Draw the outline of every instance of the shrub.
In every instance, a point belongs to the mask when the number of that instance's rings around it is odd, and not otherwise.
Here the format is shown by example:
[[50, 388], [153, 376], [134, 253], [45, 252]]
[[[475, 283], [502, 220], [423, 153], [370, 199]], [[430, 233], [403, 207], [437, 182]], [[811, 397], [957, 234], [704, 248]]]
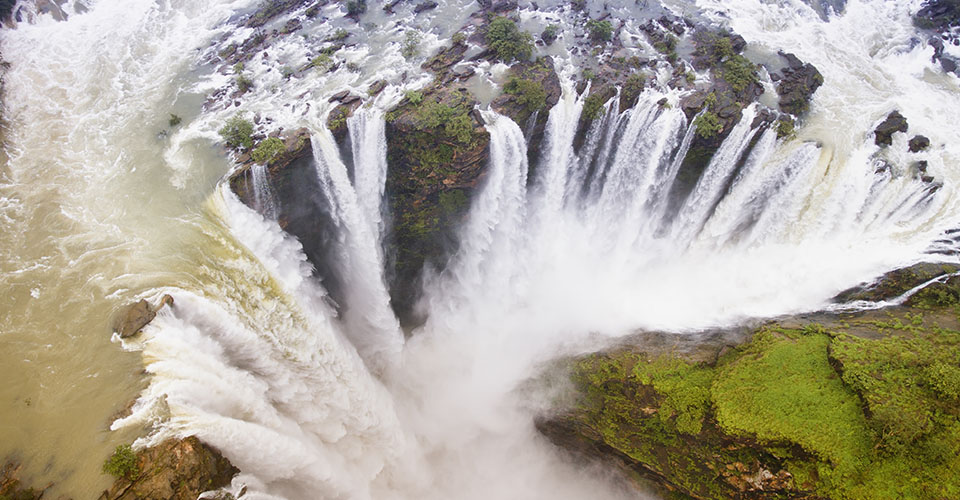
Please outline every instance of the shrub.
[[402, 55], [407, 59], [409, 59], [418, 55], [420, 50], [421, 34], [418, 30], [408, 30], [406, 33], [401, 50]]
[[599, 92], [595, 93], [591, 93], [585, 100], [582, 112], [582, 116], [584, 119], [592, 121], [602, 116], [604, 112], [603, 106], [611, 96], [605, 92]]
[[546, 27], [541, 34], [541, 39], [548, 45], [552, 44], [557, 38], [558, 26], [553, 24]]
[[241, 93], [245, 93], [250, 90], [253, 86], [253, 81], [244, 75], [241, 74], [236, 77], [236, 83], [238, 88]]
[[612, 40], [613, 31], [612, 24], [608, 21], [589, 20], [586, 25], [591, 40], [595, 42], [603, 42]]
[[235, 74], [239, 74], [243, 72], [245, 68], [245, 66], [243, 62], [237, 62], [232, 68], [232, 69]]
[[309, 66], [316, 68], [319, 72], [324, 72], [328, 70], [333, 61], [330, 55], [322, 53], [310, 61]]
[[734, 55], [727, 59], [723, 64], [722, 75], [723, 79], [727, 81], [736, 92], [740, 92], [747, 88], [750, 84], [757, 82], [758, 80], [755, 70], [755, 65], [746, 58], [740, 55]]
[[178, 125], [182, 122], [182, 118], [175, 114], [170, 113], [170, 119], [169, 117], [168, 123], [170, 127], [174, 127]]
[[130, 444], [118, 445], [114, 452], [102, 465], [102, 472], [118, 478], [134, 479], [139, 472], [139, 467], [137, 463], [137, 458]]
[[219, 130], [219, 134], [230, 147], [248, 149], [252, 147], [253, 143], [252, 138], [253, 128], [253, 124], [238, 114], [229, 120], [224, 127]]
[[714, 137], [721, 131], [723, 127], [718, 117], [714, 112], [706, 111], [696, 117], [694, 124], [697, 128], [696, 132], [701, 138], [708, 139]]
[[514, 60], [529, 59], [533, 49], [531, 34], [520, 30], [512, 20], [502, 16], [494, 18], [489, 24], [486, 36], [486, 40], [490, 48], [497, 54], [497, 58], [508, 63]]
[[413, 105], [419, 105], [423, 100], [423, 94], [418, 91], [410, 90], [405, 93], [406, 99]]
[[260, 142], [256, 148], [252, 151], [251, 156], [254, 161], [261, 164], [266, 164], [270, 162], [286, 150], [284, 143], [282, 140], [276, 137], [270, 137]]
[[367, 9], [366, 0], [349, 0], [346, 5], [347, 9], [347, 14], [351, 16], [356, 16], [365, 13]]
[[465, 110], [433, 101], [427, 101], [415, 112], [420, 129], [431, 129], [442, 128], [446, 136], [464, 144], [472, 142], [474, 127], [473, 121]]
[[504, 87], [504, 91], [513, 96], [515, 101], [531, 113], [543, 107], [546, 102], [546, 94], [541, 83], [536, 81], [513, 77]]
[[781, 119], [777, 123], [777, 137], [780, 138], [790, 137], [790, 136], [794, 135], [794, 124], [792, 120]]
[[467, 35], [462, 32], [457, 32], [452, 35], [451, 41], [454, 46], [464, 44], [467, 39]]
[[342, 41], [349, 37], [349, 32], [345, 29], [341, 28], [340, 30], [339, 28], [331, 38], [332, 41]]
[[645, 77], [643, 73], [636, 72], [638, 73], [632, 73], [626, 80], [621, 91], [621, 100], [625, 107], [631, 107], [636, 103], [638, 96], [642, 93], [645, 83]]

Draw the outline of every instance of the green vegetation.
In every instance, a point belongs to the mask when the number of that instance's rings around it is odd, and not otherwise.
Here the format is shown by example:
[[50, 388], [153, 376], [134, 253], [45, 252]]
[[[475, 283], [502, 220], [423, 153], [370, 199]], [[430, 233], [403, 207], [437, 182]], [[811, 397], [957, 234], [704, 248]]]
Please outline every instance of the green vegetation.
[[321, 73], [325, 72], [330, 69], [333, 62], [332, 58], [329, 54], [325, 53], [321, 53], [321, 54], [312, 59], [307, 67], [312, 67], [317, 69]]
[[472, 139], [474, 128], [473, 120], [466, 111], [458, 107], [454, 107], [430, 100], [423, 103], [415, 113], [419, 128], [433, 129], [441, 128], [447, 136], [462, 144], [469, 144]]
[[901, 499], [936, 500], [960, 496], [960, 387], [960, 332], [925, 326], [922, 314], [909, 314], [877, 325], [886, 336], [873, 340], [827, 331], [815, 324], [798, 330], [772, 326], [759, 329], [748, 343], [721, 357], [714, 366], [690, 362], [668, 354], [656, 357], [626, 350], [589, 355], [574, 362], [572, 377], [581, 394], [576, 419], [605, 443], [676, 485], [681, 492], [707, 498], [740, 498], [739, 477], [754, 477], [756, 469], [788, 473], [769, 498], [817, 497], [836, 499]]
[[609, 100], [610, 96], [605, 93], [591, 93], [584, 101], [583, 109], [581, 113], [584, 119], [591, 121], [601, 117], [604, 113], [604, 104]]
[[136, 455], [129, 444], [125, 444], [117, 446], [114, 452], [102, 465], [102, 472], [113, 476], [117, 478], [125, 478], [131, 480], [135, 479], [139, 472], [139, 468]]
[[410, 59], [418, 55], [420, 51], [421, 33], [416, 30], [408, 30], [405, 35], [405, 38], [402, 44], [401, 52], [405, 59]]
[[237, 62], [232, 68], [233, 72], [238, 75], [242, 73], [244, 71], [245, 67], [244, 63], [242, 62]]
[[466, 43], [467, 37], [465, 33], [461, 32], [457, 32], [452, 35], [451, 39], [452, 45], [456, 46], [457, 45], [461, 45]]
[[487, 28], [486, 39], [488, 46], [495, 52], [498, 59], [504, 62], [509, 63], [515, 60], [525, 60], [530, 58], [533, 49], [532, 36], [528, 33], [520, 30], [512, 20], [501, 16], [493, 19]]
[[329, 40], [332, 41], [343, 41], [349, 37], [349, 32], [345, 29], [341, 28], [336, 31]]
[[795, 126], [793, 120], [782, 119], [777, 121], [777, 138], [785, 138], [792, 137], [795, 132]]
[[229, 120], [219, 131], [219, 133], [229, 147], [248, 149], [253, 146], [253, 141], [252, 137], [253, 129], [253, 124], [244, 118], [240, 113]]
[[628, 76], [621, 90], [621, 110], [626, 109], [635, 105], [644, 88], [646, 79], [645, 75], [639, 72], [635, 72]]
[[251, 156], [254, 161], [260, 164], [267, 164], [275, 159], [279, 155], [283, 153], [286, 149], [284, 142], [280, 139], [276, 137], [269, 137], [258, 144], [256, 148], [252, 151]]
[[721, 74], [722, 78], [729, 83], [736, 92], [742, 92], [750, 85], [757, 82], [756, 66], [746, 58], [740, 55], [733, 55], [724, 61], [722, 65]]
[[366, 0], [349, 0], [346, 4], [347, 10], [347, 14], [351, 16], [357, 16], [366, 12], [367, 8]]
[[541, 39], [548, 45], [552, 44], [557, 39], [559, 26], [554, 24], [550, 24], [544, 29], [541, 34]]
[[245, 93], [250, 90], [254, 86], [253, 81], [244, 75], [241, 74], [236, 77], [236, 82], [238, 89], [241, 94]]
[[171, 113], [168, 121], [168, 125], [171, 127], [175, 127], [179, 125], [183, 121], [181, 117], [175, 114]]
[[546, 94], [541, 83], [536, 81], [513, 77], [508, 82], [504, 87], [505, 92], [513, 96], [514, 101], [524, 107], [526, 111], [531, 113], [545, 106], [546, 100]]
[[693, 123], [697, 128], [696, 133], [701, 137], [705, 139], [709, 139], [714, 137], [722, 131], [723, 126], [716, 114], [710, 111], [704, 111], [695, 118]]
[[405, 97], [410, 104], [414, 105], [418, 105], [422, 102], [424, 97], [422, 93], [414, 90], [410, 90], [405, 93]]
[[613, 30], [612, 24], [608, 21], [599, 21], [591, 19], [587, 22], [586, 27], [589, 33], [590, 39], [595, 42], [606, 42], [612, 40]]

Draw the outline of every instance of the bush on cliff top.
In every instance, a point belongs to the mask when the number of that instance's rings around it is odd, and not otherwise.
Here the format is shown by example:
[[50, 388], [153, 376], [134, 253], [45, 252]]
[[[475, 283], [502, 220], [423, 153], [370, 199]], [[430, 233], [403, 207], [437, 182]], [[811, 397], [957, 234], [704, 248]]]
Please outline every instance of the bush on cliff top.
[[126, 444], [117, 446], [113, 454], [106, 460], [102, 466], [102, 472], [113, 476], [117, 478], [124, 478], [132, 480], [136, 477], [139, 472], [139, 468], [136, 455], [129, 444]]
[[512, 20], [501, 16], [493, 19], [489, 24], [486, 35], [487, 44], [496, 54], [498, 59], [509, 64], [514, 60], [522, 60], [529, 59], [533, 51], [532, 37], [529, 33], [520, 30]]
[[543, 86], [540, 82], [515, 77], [510, 79], [504, 87], [505, 92], [513, 96], [515, 101], [531, 113], [543, 107], [546, 102], [546, 95]]
[[261, 164], [267, 164], [275, 159], [275, 158], [286, 150], [285, 144], [282, 140], [276, 137], [269, 137], [259, 143], [257, 147], [252, 151], [251, 156], [254, 161]]

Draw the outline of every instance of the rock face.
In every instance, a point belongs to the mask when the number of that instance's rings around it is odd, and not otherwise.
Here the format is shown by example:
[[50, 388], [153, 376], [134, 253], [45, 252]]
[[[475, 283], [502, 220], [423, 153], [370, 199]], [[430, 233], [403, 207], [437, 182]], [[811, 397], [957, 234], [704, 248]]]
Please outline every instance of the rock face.
[[813, 94], [823, 83], [823, 78], [819, 71], [810, 63], [803, 63], [794, 54], [780, 52], [780, 56], [788, 63], [783, 70], [777, 85], [777, 92], [780, 97], [779, 107], [781, 111], [799, 116], [807, 111]]
[[229, 484], [232, 478], [239, 470], [234, 467], [214, 449], [201, 442], [195, 436], [180, 440], [171, 440], [139, 453], [137, 457], [138, 474], [132, 479], [120, 478], [100, 496], [100, 500], [195, 500], [202, 492], [219, 489]]
[[386, 240], [391, 272], [391, 302], [403, 325], [414, 325], [420, 320], [413, 309], [419, 294], [421, 272], [426, 264], [442, 267], [456, 245], [455, 230], [467, 212], [470, 201], [485, 170], [490, 138], [473, 111], [477, 101], [465, 90], [436, 85], [423, 91], [409, 95], [386, 116], [388, 171], [386, 183], [387, 202], [394, 222]]
[[960, 25], [960, 1], [954, 0], [927, 0], [914, 17], [914, 23], [919, 27], [927, 29], [946, 30]]
[[154, 319], [159, 308], [165, 305], [173, 306], [173, 298], [169, 295], [164, 295], [159, 305], [155, 308], [145, 300], [141, 300], [128, 306], [120, 315], [115, 322], [114, 329], [122, 338], [128, 338], [138, 333], [149, 323]]
[[888, 146], [892, 144], [892, 135], [897, 132], [907, 133], [908, 127], [907, 120], [899, 112], [895, 110], [888, 115], [885, 120], [878, 125], [874, 131], [875, 137], [875, 144], [878, 146]]

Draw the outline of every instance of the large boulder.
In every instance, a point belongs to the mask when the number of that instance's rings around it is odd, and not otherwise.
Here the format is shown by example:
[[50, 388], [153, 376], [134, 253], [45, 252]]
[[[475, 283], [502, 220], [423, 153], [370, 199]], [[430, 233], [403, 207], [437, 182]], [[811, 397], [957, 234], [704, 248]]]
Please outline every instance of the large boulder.
[[404, 326], [411, 326], [421, 321], [413, 309], [419, 295], [421, 274], [426, 264], [442, 268], [456, 247], [456, 230], [468, 211], [470, 200], [479, 185], [487, 164], [490, 137], [474, 110], [477, 102], [466, 89], [455, 89], [448, 85], [436, 85], [420, 92], [411, 93], [386, 115], [388, 170], [386, 184], [387, 199], [393, 225], [387, 237], [391, 298], [393, 307]]
[[114, 323], [114, 331], [118, 333], [121, 338], [128, 338], [137, 334], [148, 324], [155, 318], [156, 314], [160, 307], [173, 304], [173, 298], [169, 295], [164, 295], [159, 305], [155, 307], [145, 300], [141, 300], [127, 306], [117, 317]]
[[99, 500], [195, 500], [201, 493], [221, 488], [229, 485], [232, 477], [240, 471], [218, 452], [195, 437], [190, 437], [180, 440], [168, 440], [155, 447], [138, 452], [135, 459], [136, 464], [135, 469], [127, 476], [118, 478], [110, 488], [101, 494]]
[[908, 129], [908, 124], [906, 119], [899, 112], [895, 110], [888, 115], [883, 122], [878, 125], [874, 131], [875, 137], [875, 144], [878, 146], [888, 146], [892, 144], [892, 135], [897, 132], [901, 132], [906, 133]]
[[780, 57], [786, 61], [786, 65], [779, 76], [779, 81], [776, 88], [779, 96], [779, 107], [781, 111], [799, 116], [807, 111], [813, 94], [823, 83], [823, 78], [819, 71], [811, 64], [800, 61], [794, 54], [780, 52]]

